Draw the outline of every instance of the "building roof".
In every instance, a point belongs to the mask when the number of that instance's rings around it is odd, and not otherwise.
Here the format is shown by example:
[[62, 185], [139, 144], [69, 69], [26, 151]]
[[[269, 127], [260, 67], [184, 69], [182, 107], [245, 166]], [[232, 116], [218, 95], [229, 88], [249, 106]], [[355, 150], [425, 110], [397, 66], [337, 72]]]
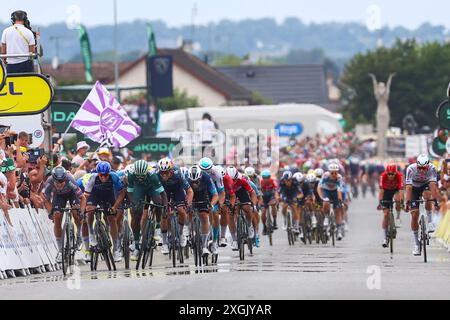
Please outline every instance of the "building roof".
[[[46, 64], [42, 66], [43, 73], [51, 76], [56, 81], [58, 85], [67, 84], [82, 84], [86, 83], [85, 78], [85, 71], [83, 63], [67, 63], [59, 65], [58, 69], [53, 69], [51, 64]], [[103, 83], [108, 83], [114, 80], [114, 63], [110, 62], [103, 62], [99, 63], [92, 63], [92, 72], [94, 80], [98, 80]], [[120, 63], [119, 68], [120, 72], [122, 72], [128, 68], [132, 63], [130, 62], [123, 62], [125, 63]]]
[[[207, 64], [195, 56], [181, 49], [158, 49], [158, 54], [172, 56], [174, 64], [181, 68], [215, 90], [219, 92], [228, 100], [239, 100], [250, 101], [252, 97], [251, 92], [223, 74]], [[125, 74], [133, 69], [137, 65], [145, 61], [146, 56], [142, 56], [141, 58], [135, 61], [122, 71], [121, 75]]]
[[[172, 56], [174, 64], [181, 68], [215, 90], [223, 95], [227, 100], [242, 101], [250, 101], [252, 97], [251, 92], [193, 55], [181, 49], [158, 49], [159, 55], [168, 55]], [[52, 76], [58, 84], [85, 84], [85, 78], [84, 67], [83, 63], [69, 63], [60, 65], [58, 69], [54, 70], [50, 64], [43, 65], [43, 73]], [[94, 81], [98, 80], [105, 84], [108, 84], [114, 81], [114, 64], [111, 62], [93, 63], [92, 70]], [[132, 62], [121, 63], [119, 68], [121, 76], [129, 72], [135, 67], [146, 60], [146, 54]]]
[[277, 104], [282, 103], [305, 103], [324, 104], [328, 102], [327, 88], [326, 86], [325, 73], [323, 65], [285, 65], [281, 66], [250, 66], [228, 67], [220, 67], [216, 69], [250, 91], [258, 91], [266, 98], [271, 99], [273, 103]]

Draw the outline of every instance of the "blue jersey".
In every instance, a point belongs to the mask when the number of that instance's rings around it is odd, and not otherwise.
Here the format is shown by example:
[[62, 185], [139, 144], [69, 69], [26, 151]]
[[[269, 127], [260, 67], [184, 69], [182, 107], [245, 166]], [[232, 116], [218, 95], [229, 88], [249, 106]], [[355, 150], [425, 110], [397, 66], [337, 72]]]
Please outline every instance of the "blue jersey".
[[280, 182], [280, 184], [279, 191], [282, 196], [287, 197], [295, 197], [302, 192], [301, 191], [301, 190], [297, 180], [293, 179], [291, 184], [289, 187], [286, 183], [286, 179], [282, 179]]
[[203, 198], [201, 199], [209, 198], [209, 196], [212, 196], [218, 193], [216, 188], [211, 178], [207, 173], [203, 172], [202, 171], [202, 176], [197, 184], [192, 181], [188, 180], [189, 185], [191, 186], [194, 192], [194, 198], [196, 199]]
[[308, 181], [304, 181], [301, 185], [300, 188], [301, 186], [302, 191], [305, 196], [309, 196], [312, 195], [313, 191], [309, 182]]
[[117, 174], [113, 172], [111, 172], [107, 181], [104, 184], [100, 179], [97, 173], [92, 174], [85, 188], [85, 192], [90, 193], [97, 194], [101, 196], [103, 195], [110, 196], [112, 192], [115, 196], [124, 189], [123, 183]]
[[341, 175], [338, 175], [338, 176], [335, 180], [331, 179], [331, 176], [329, 172], [326, 172], [322, 178], [319, 184], [319, 185], [323, 190], [334, 191], [338, 190], [342, 190], [342, 186], [343, 184]]
[[175, 169], [172, 176], [166, 181], [162, 178], [160, 172], [158, 172], [158, 176], [161, 183], [167, 193], [171, 192], [175, 192], [181, 190], [187, 190], [191, 187], [190, 186], [188, 182], [183, 175], [180, 170], [176, 169]]
[[250, 185], [254, 191], [257, 197], [263, 196], [262, 195], [260, 191], [254, 182], [249, 179], [247, 179]]

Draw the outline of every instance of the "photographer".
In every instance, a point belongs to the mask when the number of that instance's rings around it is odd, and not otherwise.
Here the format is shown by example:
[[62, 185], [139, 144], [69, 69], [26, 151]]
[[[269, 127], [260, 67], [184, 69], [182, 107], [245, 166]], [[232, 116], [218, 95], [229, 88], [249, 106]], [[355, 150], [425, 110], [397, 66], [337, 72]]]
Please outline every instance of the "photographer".
[[[1, 46], [0, 53], [9, 55], [16, 54], [20, 54], [24, 55], [28, 54], [32, 54], [36, 52], [36, 42], [34, 33], [30, 29], [30, 24], [26, 12], [19, 10], [11, 13], [11, 21], [13, 25], [5, 29], [3, 32], [1, 40]], [[7, 64], [7, 74], [34, 72], [33, 61], [28, 57], [15, 57], [5, 59]]]

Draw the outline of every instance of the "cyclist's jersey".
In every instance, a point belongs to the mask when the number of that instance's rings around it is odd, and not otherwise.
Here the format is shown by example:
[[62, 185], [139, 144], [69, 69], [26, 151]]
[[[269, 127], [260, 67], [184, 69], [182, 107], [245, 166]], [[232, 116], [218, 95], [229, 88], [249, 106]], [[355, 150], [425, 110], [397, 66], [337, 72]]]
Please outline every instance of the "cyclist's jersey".
[[259, 197], [262, 195], [255, 183], [249, 179], [248, 180], [248, 181], [250, 185], [258, 198]]
[[103, 183], [100, 179], [97, 173], [92, 174], [85, 188], [85, 192], [87, 193], [99, 195], [100, 200], [103, 195], [108, 199], [113, 193], [115, 197], [116, 195], [124, 189], [124, 185], [117, 174], [113, 172], [111, 172], [108, 178], [107, 182]]
[[188, 180], [188, 182], [194, 192], [194, 200], [197, 201], [206, 201], [210, 199], [210, 196], [212, 196], [218, 193], [216, 188], [211, 178], [206, 172], [202, 172], [202, 175], [198, 184], [193, 183], [193, 181]]
[[397, 172], [395, 178], [393, 179], [389, 179], [388, 173], [384, 172], [380, 177], [380, 189], [389, 190], [402, 190], [403, 188], [403, 174], [399, 172]]
[[420, 172], [417, 168], [417, 164], [413, 164], [408, 167], [406, 175], [406, 185], [411, 185], [414, 187], [419, 188], [425, 186], [431, 182], [437, 182], [437, 173], [436, 169], [434, 165], [430, 164], [427, 171], [425, 172]]
[[257, 191], [261, 191], [261, 181], [258, 175], [255, 175], [253, 178], [249, 177], [248, 176], [248, 180], [252, 182], [256, 187], [259, 190]]
[[360, 171], [360, 167], [359, 163], [352, 161], [350, 161], [349, 168], [349, 170], [352, 176], [358, 176], [358, 175]]
[[[161, 177], [160, 173], [158, 171], [157, 177], [159, 177], [159, 180], [164, 189], [167, 193], [172, 192], [176, 192], [180, 190], [187, 190], [191, 187], [187, 181], [182, 173], [178, 168], [174, 168], [174, 170], [172, 176], [166, 181], [164, 181]], [[155, 183], [156, 185], [156, 180]]]
[[331, 191], [342, 190], [342, 186], [343, 182], [342, 176], [340, 175], [334, 180], [331, 179], [331, 175], [330, 172], [326, 172], [323, 176], [319, 184], [321, 188], [321, 189]]
[[76, 195], [77, 197], [81, 197], [83, 193], [77, 184], [73, 177], [68, 175], [66, 179], [66, 182], [63, 188], [58, 190], [55, 185], [55, 183], [53, 179], [53, 177], [51, 177], [47, 180], [46, 185], [44, 189], [44, 194], [46, 198], [47, 199], [51, 199], [52, 194], [55, 196], [61, 196]]
[[280, 182], [279, 192], [283, 197], [292, 198], [297, 196], [301, 191], [301, 189], [298, 183], [295, 179], [291, 181], [293, 182], [291, 184], [289, 187], [286, 183], [286, 179], [282, 179]]
[[234, 194], [242, 189], [243, 189], [249, 193], [250, 193], [254, 190], [253, 189], [246, 178], [242, 176], [240, 179], [236, 179], [233, 183], [233, 194]]
[[152, 193], [157, 194], [164, 192], [164, 190], [163, 186], [162, 186], [157, 174], [149, 172], [146, 176], [144, 180], [142, 180], [142, 182], [138, 180], [135, 174], [131, 173], [128, 176], [128, 181], [127, 190], [129, 193], [133, 193], [136, 189], [143, 189], [152, 191]]
[[266, 196], [274, 194], [277, 191], [278, 187], [276, 181], [273, 179], [272, 178], [265, 180], [266, 179], [261, 179], [260, 183], [261, 185], [261, 190], [263, 194], [264, 195]]
[[300, 186], [304, 195], [306, 196], [304, 197], [312, 195], [312, 189], [308, 181], [304, 181]]
[[209, 174], [209, 175], [214, 183], [218, 193], [222, 193], [224, 191], [225, 187], [224, 188], [224, 183], [222, 175], [217, 166], [214, 166], [211, 170]]
[[82, 177], [80, 178], [76, 181], [79, 188], [84, 192], [87, 185], [92, 174], [88, 173], [89, 174], [86, 174]]
[[234, 183], [230, 176], [229, 175], [225, 175], [223, 178], [224, 187], [226, 192], [226, 194], [227, 196], [234, 195]]

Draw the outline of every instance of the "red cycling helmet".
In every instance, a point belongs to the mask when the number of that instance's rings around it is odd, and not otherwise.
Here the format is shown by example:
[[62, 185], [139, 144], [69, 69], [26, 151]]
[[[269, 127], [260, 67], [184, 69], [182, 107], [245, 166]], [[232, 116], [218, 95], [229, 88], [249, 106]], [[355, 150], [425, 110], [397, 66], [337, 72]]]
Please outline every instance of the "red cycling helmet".
[[397, 173], [398, 170], [397, 165], [393, 164], [389, 164], [387, 167], [386, 171], [388, 172], [386, 173]]

